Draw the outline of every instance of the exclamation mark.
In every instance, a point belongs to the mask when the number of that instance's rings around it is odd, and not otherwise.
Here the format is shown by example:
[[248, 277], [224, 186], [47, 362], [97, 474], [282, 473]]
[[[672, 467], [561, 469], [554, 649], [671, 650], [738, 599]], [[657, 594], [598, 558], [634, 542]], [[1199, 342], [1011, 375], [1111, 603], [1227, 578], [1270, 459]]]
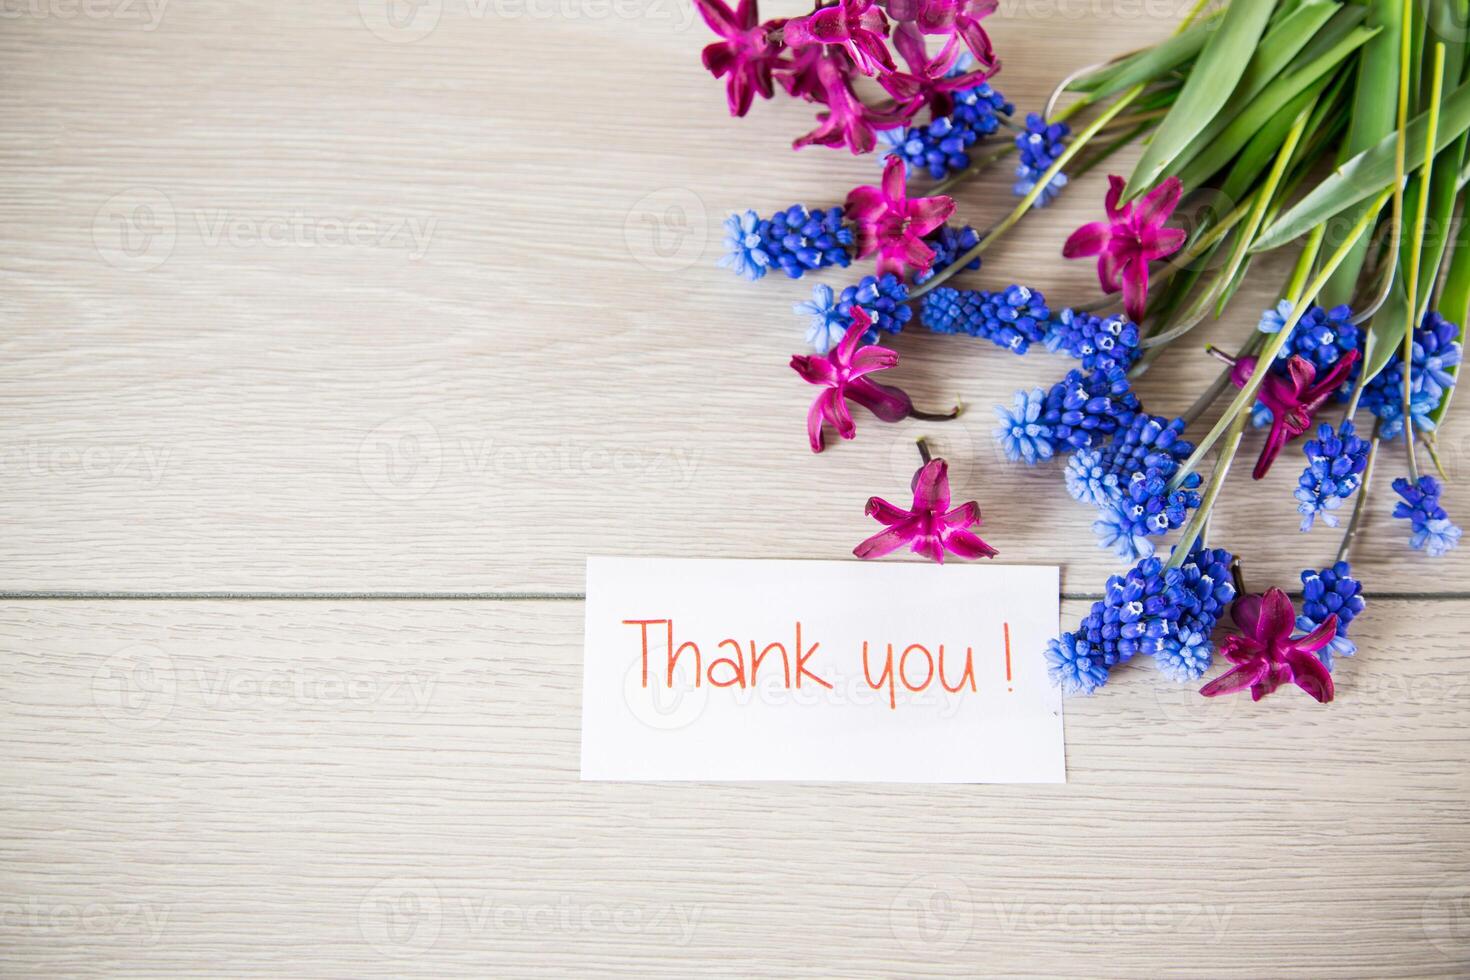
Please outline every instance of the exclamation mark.
[[[1012, 682], [1012, 671], [1010, 641], [1009, 626], [1008, 622], [1003, 623], [1004, 632], [1006, 672], [1008, 685]], [[1008, 692], [1013, 692], [1013, 687], [1008, 686]]]

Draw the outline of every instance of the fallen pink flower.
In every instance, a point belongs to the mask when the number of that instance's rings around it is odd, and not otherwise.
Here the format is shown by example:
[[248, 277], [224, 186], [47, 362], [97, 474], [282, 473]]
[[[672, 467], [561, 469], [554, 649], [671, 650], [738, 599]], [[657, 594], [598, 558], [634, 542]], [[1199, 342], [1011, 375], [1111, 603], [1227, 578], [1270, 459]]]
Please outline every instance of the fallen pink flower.
[[[877, 130], [894, 128], [903, 122], [902, 112], [896, 110], [880, 111], [866, 105], [853, 92], [847, 73], [835, 59], [823, 58], [811, 66], [823, 94], [820, 99], [808, 93], [808, 98], [825, 103], [826, 110], [818, 114], [818, 127], [793, 142], [793, 148], [816, 144], [838, 147], [846, 145], [856, 155], [872, 152], [877, 143]], [[794, 92], [792, 85], [810, 86], [810, 78], [800, 78], [787, 87]]]
[[981, 524], [981, 516], [977, 503], [971, 500], [951, 510], [946, 460], [940, 458], [928, 459], [917, 472], [912, 482], [913, 500], [911, 509], [905, 510], [876, 496], [869, 499], [864, 512], [888, 527], [854, 548], [854, 554], [861, 559], [877, 558], [890, 553], [906, 543], [911, 545], [911, 551], [942, 564], [946, 550], [964, 559], [991, 558], [999, 553], [967, 528]]
[[[961, 39], [977, 61], [976, 73], [981, 76], [974, 84], [995, 74], [1001, 68], [992, 43], [980, 21], [997, 10], [998, 0], [916, 0], [913, 21], [921, 33], [929, 35], [953, 35]], [[910, 4], [902, 4], [903, 13], [908, 13]], [[909, 20], [894, 12], [895, 19]]]
[[793, 355], [790, 366], [809, 383], [824, 386], [825, 390], [814, 401], [808, 413], [807, 426], [812, 452], [821, 452], [824, 448], [823, 422], [833, 425], [842, 439], [849, 440], [855, 437], [855, 424], [845, 402], [850, 398], [885, 422], [897, 422], [915, 413], [912, 401], [902, 390], [872, 381], [867, 375], [896, 366], [899, 359], [895, 351], [878, 345], [858, 346], [863, 334], [871, 327], [872, 319], [862, 307], [853, 306], [852, 324], [840, 342], [826, 355]]
[[741, 0], [734, 11], [722, 0], [694, 0], [695, 7], [712, 30], [724, 40], [709, 44], [702, 51], [703, 65], [717, 78], [728, 76], [727, 97], [731, 115], [742, 116], [747, 113], [757, 92], [768, 100], [773, 94], [772, 71], [779, 65], [780, 43], [770, 41], [770, 31], [780, 23], [758, 24], [757, 0]]
[[[1257, 390], [1257, 397], [1272, 413], [1270, 428], [1264, 447], [1253, 471], [1253, 478], [1258, 480], [1265, 476], [1273, 462], [1288, 443], [1313, 428], [1313, 416], [1337, 390], [1348, 376], [1359, 355], [1358, 349], [1351, 349], [1339, 358], [1322, 377], [1318, 379], [1316, 367], [1310, 360], [1294, 354], [1288, 361], [1286, 375], [1269, 372]], [[1258, 361], [1257, 357], [1245, 357], [1233, 362], [1230, 381], [1242, 389], [1256, 369]]]
[[820, 9], [807, 16], [786, 21], [782, 37], [788, 45], [824, 44], [841, 46], [852, 59], [858, 70], [868, 75], [894, 71], [896, 66], [884, 40], [888, 32], [888, 22], [881, 10], [874, 6], [874, 0], [841, 0], [836, 5]]
[[857, 246], [858, 258], [878, 252], [877, 274], [881, 276], [890, 272], [904, 278], [909, 267], [920, 272], [927, 271], [933, 264], [935, 253], [922, 238], [942, 225], [955, 209], [954, 199], [943, 195], [927, 198], [908, 199], [904, 163], [898, 156], [890, 156], [886, 159], [881, 187], [863, 186], [852, 189], [847, 198], [845, 214], [858, 225]]
[[1200, 693], [1209, 698], [1250, 688], [1253, 700], [1258, 701], [1287, 681], [1295, 684], [1321, 703], [1330, 702], [1335, 694], [1331, 674], [1315, 653], [1329, 644], [1337, 633], [1337, 615], [1331, 614], [1311, 633], [1295, 639], [1291, 637], [1296, 620], [1292, 602], [1282, 590], [1273, 587], [1264, 594], [1246, 594], [1237, 599], [1232, 606], [1232, 616], [1241, 633], [1225, 637], [1220, 648], [1222, 656], [1236, 666], [1205, 685]]
[[901, 25], [894, 35], [895, 44], [909, 67], [908, 72], [898, 71], [879, 77], [879, 82], [909, 119], [927, 106], [935, 118], [950, 115], [954, 109], [954, 93], [977, 86], [985, 80], [984, 72], [967, 72], [953, 77], [947, 74], [954, 66], [960, 54], [957, 40], [952, 36], [933, 58], [929, 58], [922, 35], [910, 23]]
[[1103, 290], [1108, 293], [1122, 292], [1126, 314], [1136, 322], [1142, 320], [1147, 302], [1148, 266], [1151, 261], [1171, 255], [1181, 247], [1186, 238], [1185, 230], [1168, 228], [1164, 225], [1179, 203], [1183, 188], [1178, 178], [1170, 177], [1138, 201], [1118, 206], [1126, 183], [1122, 177], [1112, 174], [1105, 204], [1108, 221], [1089, 223], [1074, 231], [1063, 246], [1063, 255], [1067, 258], [1098, 256], [1098, 275]]

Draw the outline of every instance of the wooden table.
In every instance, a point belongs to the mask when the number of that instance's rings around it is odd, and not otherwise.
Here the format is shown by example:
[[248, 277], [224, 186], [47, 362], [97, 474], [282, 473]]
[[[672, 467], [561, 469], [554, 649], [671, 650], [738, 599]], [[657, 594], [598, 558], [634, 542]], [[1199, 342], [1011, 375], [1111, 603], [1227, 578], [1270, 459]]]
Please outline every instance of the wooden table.
[[[990, 405], [1061, 374], [1066, 362], [910, 330], [897, 379], [925, 404], [961, 397], [972, 410], [948, 425], [860, 423], [860, 438], [815, 458], [803, 446], [808, 390], [784, 366], [803, 330], [790, 311], [810, 283], [738, 281], [713, 265], [728, 210], [832, 203], [877, 173], [874, 159], [786, 145], [810, 125], [807, 107], [783, 100], [730, 120], [720, 88], [697, 65], [706, 33], [684, 0], [427, 0], [420, 4], [26, 0], [0, 21], [1, 456], [0, 971], [9, 976], [976, 976], [1396, 977], [1470, 975], [1469, 547], [1436, 562], [1409, 551], [1382, 484], [1354, 561], [1373, 592], [1330, 708], [1295, 694], [1207, 702], [1138, 668], [1121, 671], [1101, 696], [1069, 702], [1067, 786], [599, 785], [578, 782], [581, 588], [586, 554], [840, 558], [871, 531], [860, 509], [870, 493], [902, 494], [921, 433], [953, 461], [957, 494], [982, 501], [988, 538], [1012, 561], [1062, 564], [1068, 627], [1120, 565], [1098, 547], [1055, 469], [1006, 465], [994, 449]], [[994, 19], [1004, 93], [1033, 110], [1062, 71], [1167, 34], [1182, 8], [1120, 1], [1009, 6]], [[1261, 488], [1233, 482], [1212, 533], [1243, 556], [1251, 584], [1292, 586], [1336, 549], [1334, 532], [1296, 533], [1292, 466], [1280, 465]], [[1102, 174], [1092, 174], [1028, 223], [969, 282], [1037, 284], [1059, 306], [1095, 295], [1091, 270], [1056, 257], [1065, 231], [1100, 213]], [[1140, 383], [1154, 412], [1180, 412], [1214, 368], [1194, 344], [1179, 344]], [[1285, 277], [1283, 261], [1267, 259], [1209, 339], [1238, 341]], [[1441, 441], [1455, 515], [1470, 518], [1470, 428], [1455, 417]], [[962, 215], [979, 227], [1009, 210], [1008, 174], [996, 171], [959, 191]]]

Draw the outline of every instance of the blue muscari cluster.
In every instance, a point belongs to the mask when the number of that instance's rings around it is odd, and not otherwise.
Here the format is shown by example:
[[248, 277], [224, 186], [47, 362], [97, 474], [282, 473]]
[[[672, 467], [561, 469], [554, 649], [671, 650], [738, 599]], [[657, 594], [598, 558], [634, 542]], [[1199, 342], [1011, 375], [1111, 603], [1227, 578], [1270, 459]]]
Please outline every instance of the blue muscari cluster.
[[1050, 352], [1065, 351], [1081, 361], [1084, 371], [1119, 365], [1125, 368], [1131, 367], [1141, 353], [1137, 326], [1122, 316], [1100, 317], [1067, 308], [1057, 313], [1049, 326], [1044, 342]]
[[717, 263], [750, 280], [760, 279], [772, 267], [779, 268], [792, 278], [800, 278], [806, 271], [831, 266], [846, 267], [850, 262], [854, 238], [852, 228], [844, 221], [842, 207], [810, 210], [797, 203], [763, 220], [753, 210], [731, 215], [725, 221], [725, 244], [727, 252]]
[[1303, 448], [1308, 462], [1294, 492], [1302, 518], [1301, 531], [1310, 531], [1319, 516], [1330, 528], [1340, 526], [1334, 512], [1359, 489], [1368, 460], [1369, 442], [1357, 436], [1352, 420], [1345, 420], [1337, 431], [1328, 423], [1320, 423], [1316, 437], [1305, 442]]
[[[1070, 129], [1063, 123], [1048, 123], [1039, 115], [1032, 113], [1027, 116], [1025, 130], [1018, 134], [1015, 141], [1019, 150], [1020, 160], [1016, 168], [1017, 179], [1012, 191], [1020, 198], [1032, 191], [1037, 182], [1065, 148]], [[1057, 173], [1034, 201], [1037, 207], [1045, 206], [1058, 195], [1067, 182], [1065, 173]]]
[[[978, 244], [980, 237], [974, 228], [967, 225], [957, 228], [946, 224], [924, 240], [935, 251], [935, 258], [929, 270], [915, 274], [915, 283], [922, 283], [949, 266], [962, 254]], [[978, 270], [981, 265], [981, 258], [977, 256], [961, 267], [965, 270]]]
[[[1168, 485], [1193, 450], [1193, 444], [1181, 438], [1185, 425], [1184, 419], [1169, 420], [1139, 412], [1103, 449], [1079, 451], [1068, 465], [1067, 485], [1074, 498], [1095, 505], [1100, 515], [1093, 528], [1102, 546], [1113, 549], [1121, 558], [1131, 561], [1154, 554], [1153, 539], [1181, 526], [1200, 502], [1198, 474], [1190, 473], [1178, 488], [1170, 492]], [[1079, 462], [1075, 457], [1087, 454]]]
[[887, 131], [879, 135], [889, 149], [885, 156], [895, 155], [903, 160], [910, 178], [918, 170], [937, 180], [971, 167], [968, 151], [983, 138], [994, 133], [1000, 126], [999, 115], [1010, 116], [1015, 107], [986, 83], [978, 86], [954, 93], [955, 108], [949, 116], [940, 117], [925, 125]]
[[[1410, 407], [1415, 431], [1428, 431], [1435, 428], [1431, 416], [1455, 382], [1454, 370], [1461, 360], [1461, 345], [1458, 339], [1459, 328], [1434, 311], [1428, 311], [1414, 333], [1411, 366]], [[1381, 435], [1389, 439], [1397, 438], [1403, 431], [1403, 373], [1401, 352], [1395, 352], [1378, 375], [1365, 384], [1360, 405], [1382, 420]]]
[[1088, 448], [1101, 442], [1121, 426], [1129, 426], [1140, 405], [1131, 388], [1124, 369], [1114, 367], [1089, 373], [1073, 370], [1046, 392], [1039, 389], [1017, 392], [1012, 409], [997, 405], [996, 412], [1002, 424], [994, 431], [1009, 460], [1033, 463], [1052, 458], [1059, 450]]
[[1331, 615], [1337, 615], [1337, 628], [1335, 637], [1329, 644], [1318, 652], [1318, 657], [1330, 672], [1334, 668], [1334, 657], [1351, 657], [1356, 651], [1356, 646], [1347, 636], [1349, 626], [1365, 607], [1361, 583], [1352, 577], [1350, 564], [1345, 561], [1341, 561], [1319, 571], [1305, 569], [1301, 574], [1304, 596], [1301, 613], [1297, 617], [1296, 628], [1305, 634], [1313, 631]]
[[1217, 549], [1196, 549], [1180, 568], [1166, 568], [1160, 557], [1147, 557], [1123, 575], [1109, 578], [1102, 599], [1096, 602], [1076, 630], [1050, 640], [1046, 652], [1051, 680], [1069, 694], [1090, 694], [1105, 683], [1112, 668], [1139, 653], [1150, 654], [1167, 677], [1180, 681], [1197, 679], [1208, 668], [1212, 655], [1209, 637], [1222, 611], [1235, 594], [1229, 573], [1230, 553]]
[[[1297, 355], [1309, 360], [1320, 373], [1335, 364], [1344, 353], [1359, 347], [1362, 338], [1360, 328], [1352, 323], [1353, 312], [1348, 305], [1340, 305], [1327, 310], [1319, 306], [1311, 306], [1295, 327], [1270, 368], [1273, 372], [1285, 375], [1290, 356]], [[1288, 300], [1281, 300], [1276, 307], [1263, 311], [1257, 329], [1266, 334], [1280, 333], [1295, 308]], [[1251, 421], [1254, 428], [1263, 428], [1271, 422], [1271, 411], [1258, 401], [1253, 408]], [[1347, 399], [1361, 369], [1361, 361], [1345, 380], [1337, 393], [1337, 399], [1342, 402]]]
[[821, 284], [813, 288], [813, 299], [792, 305], [794, 312], [809, 318], [806, 340], [816, 352], [825, 354], [840, 341], [851, 324], [851, 310], [855, 305], [863, 308], [874, 322], [863, 338], [866, 343], [876, 342], [880, 332], [899, 333], [912, 316], [912, 309], [907, 305], [908, 287], [899, 277], [889, 272], [881, 277], [868, 276], [836, 293], [829, 285]]
[[1015, 353], [1024, 354], [1032, 343], [1041, 341], [1046, 333], [1051, 314], [1040, 291], [1017, 285], [1011, 285], [997, 292], [966, 290], [939, 287], [926, 294], [922, 301], [921, 317], [925, 325], [934, 332], [946, 334], [963, 333], [990, 341]]
[[1396, 479], [1392, 486], [1403, 500], [1395, 505], [1393, 517], [1410, 521], [1411, 529], [1410, 545], [1417, 550], [1423, 550], [1432, 557], [1440, 557], [1456, 547], [1461, 536], [1461, 529], [1452, 523], [1440, 502], [1442, 489], [1437, 480], [1425, 474], [1415, 484], [1403, 477]]

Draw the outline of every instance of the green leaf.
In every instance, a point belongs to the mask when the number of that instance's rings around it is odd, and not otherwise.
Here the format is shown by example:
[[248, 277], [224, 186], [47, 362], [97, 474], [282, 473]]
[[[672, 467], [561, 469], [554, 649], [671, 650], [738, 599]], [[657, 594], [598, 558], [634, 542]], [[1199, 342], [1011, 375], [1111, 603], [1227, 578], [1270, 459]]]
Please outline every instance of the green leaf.
[[1159, 79], [1195, 58], [1216, 29], [1217, 21], [1207, 20], [1150, 48], [1073, 83], [1071, 89], [1088, 93], [1093, 101], [1129, 88], [1134, 85]]
[[1343, 11], [1333, 25], [1333, 37], [1338, 38], [1362, 19], [1362, 11], [1356, 8], [1344, 10], [1336, 3], [1311, 0], [1267, 33], [1252, 56], [1235, 90], [1220, 109], [1173, 159], [1159, 176], [1177, 173], [1190, 160], [1209, 148], [1217, 136], [1236, 118], [1282, 73], [1294, 65], [1302, 51], [1318, 33], [1338, 12]]
[[[1394, 178], [1396, 134], [1390, 134], [1342, 165], [1267, 229], [1253, 247], [1253, 251], [1265, 251], [1279, 247], [1313, 227], [1391, 186]], [[1436, 142], [1437, 153], [1470, 128], [1470, 83], [1463, 83], [1444, 100]], [[1414, 171], [1424, 164], [1427, 114], [1419, 114], [1407, 125], [1405, 169]]]
[[[1402, 6], [1400, 0], [1369, 0], [1368, 25], [1380, 27], [1380, 32], [1365, 45], [1357, 61], [1355, 92], [1349, 116], [1347, 137], [1342, 146], [1339, 163], [1367, 149], [1386, 135], [1395, 131], [1397, 82]], [[1322, 306], [1329, 308], [1352, 302], [1369, 246], [1369, 238], [1365, 237], [1348, 256], [1323, 291]], [[1348, 217], [1355, 220], [1361, 211], [1356, 207]]]
[[1449, 239], [1458, 192], [1458, 174], [1466, 146], [1467, 134], [1463, 134], [1436, 156], [1429, 193], [1428, 218], [1418, 281], [1417, 295], [1423, 305], [1429, 301]]
[[1254, 52], [1274, 6], [1273, 0], [1232, 0], [1217, 29], [1202, 50], [1172, 110], [1158, 129], [1133, 172], [1123, 196], [1128, 200], [1152, 184], [1168, 164], [1218, 112], [1234, 90]]
[[1267, 124], [1278, 109], [1319, 81], [1325, 86], [1328, 75], [1347, 57], [1373, 35], [1375, 28], [1357, 27], [1350, 30], [1325, 51], [1291, 74], [1280, 76], [1255, 98], [1247, 108], [1214, 137], [1206, 149], [1177, 174], [1186, 187], [1197, 187], [1228, 162]]
[[1365, 384], [1381, 372], [1391, 357], [1399, 348], [1402, 342], [1408, 317], [1408, 299], [1401, 276], [1396, 276], [1387, 300], [1371, 320], [1364, 343], [1364, 377], [1361, 383]]
[[[1463, 346], [1465, 340], [1467, 320], [1470, 320], [1470, 223], [1462, 216], [1438, 305], [1440, 313], [1459, 326], [1458, 339]], [[1455, 386], [1450, 386], [1431, 416], [1437, 431], [1446, 415]], [[1451, 376], [1457, 379], [1459, 364], [1448, 369]]]

